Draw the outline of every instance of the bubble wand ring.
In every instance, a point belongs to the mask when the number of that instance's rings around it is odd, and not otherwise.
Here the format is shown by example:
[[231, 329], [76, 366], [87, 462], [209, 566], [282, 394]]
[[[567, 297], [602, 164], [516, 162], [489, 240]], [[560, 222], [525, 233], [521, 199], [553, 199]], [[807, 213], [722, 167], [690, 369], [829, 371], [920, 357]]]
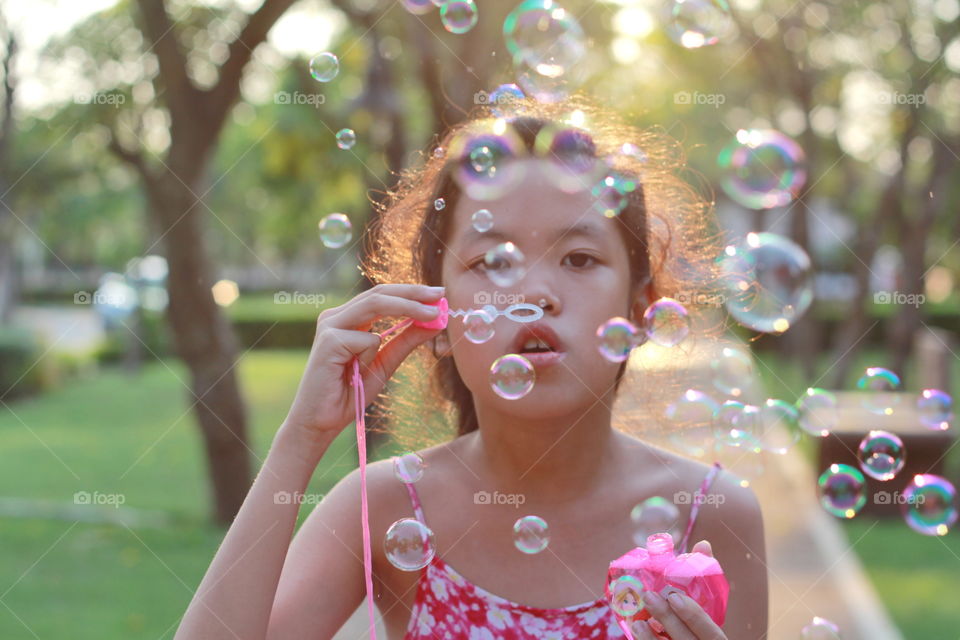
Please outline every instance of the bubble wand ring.
[[[366, 482], [366, 457], [365, 424], [364, 417], [366, 404], [358, 357], [354, 357], [352, 364], [353, 370], [352, 381], [355, 403], [355, 420], [359, 462], [359, 472], [361, 483], [361, 507], [364, 569], [371, 639], [376, 640], [374, 604], [373, 599], [371, 550]], [[447, 327], [449, 317], [461, 317], [476, 309], [466, 310], [462, 309], [450, 310], [446, 298], [442, 298], [432, 305], [438, 308], [437, 318], [428, 322], [416, 321], [411, 318], [407, 318], [379, 334], [382, 342], [383, 338], [412, 324], [421, 328], [434, 329], [443, 329]], [[500, 310], [489, 304], [481, 308], [493, 319], [501, 315], [520, 324], [539, 320], [543, 315], [543, 308], [527, 303], [517, 303]]]

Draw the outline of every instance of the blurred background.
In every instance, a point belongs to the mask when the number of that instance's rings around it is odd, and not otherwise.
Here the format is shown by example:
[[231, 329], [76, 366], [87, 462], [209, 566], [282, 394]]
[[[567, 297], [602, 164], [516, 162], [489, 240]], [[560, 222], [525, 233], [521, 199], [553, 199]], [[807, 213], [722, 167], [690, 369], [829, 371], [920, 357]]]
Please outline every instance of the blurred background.
[[[798, 411], [785, 419], [797, 445], [743, 471], [761, 495], [770, 547], [771, 638], [830, 637], [814, 616], [833, 619], [846, 638], [955, 638], [960, 627], [960, 539], [953, 525], [960, 468], [949, 399], [958, 387], [960, 317], [960, 2], [953, 0], [876, 1], [636, 0], [509, 2], [354, 0], [40, 0], [3, 3], [0, 14], [0, 566], [0, 636], [7, 638], [170, 638], [293, 399], [320, 310], [346, 301], [368, 286], [357, 270], [363, 230], [398, 171], [421, 162], [441, 134], [478, 107], [524, 94], [546, 101], [581, 90], [640, 126], [658, 126], [684, 143], [691, 183], [714, 203], [724, 232], [780, 307], [764, 317], [692, 291], [679, 303], [728, 311], [730, 345], [749, 346], [747, 360], [719, 367], [752, 377], [753, 392], [741, 395], [715, 383], [719, 353], [702, 359], [703, 388], [759, 404], [777, 398]], [[881, 487], [868, 472], [866, 507], [830, 509], [829, 478], [816, 480], [833, 462], [858, 466], [856, 449], [871, 428], [896, 432], [910, 457], [896, 479]], [[349, 427], [321, 463], [306, 497], [318, 499], [358, 462]], [[934, 475], [940, 503], [916, 513], [896, 499], [916, 474]], [[822, 434], [801, 425], [808, 387], [835, 413]], [[894, 412], [856, 396], [895, 390], [901, 397]], [[371, 460], [397, 453], [393, 443], [374, 433]], [[362, 623], [341, 637], [365, 637]], [[774, 233], [753, 243], [748, 232]]]

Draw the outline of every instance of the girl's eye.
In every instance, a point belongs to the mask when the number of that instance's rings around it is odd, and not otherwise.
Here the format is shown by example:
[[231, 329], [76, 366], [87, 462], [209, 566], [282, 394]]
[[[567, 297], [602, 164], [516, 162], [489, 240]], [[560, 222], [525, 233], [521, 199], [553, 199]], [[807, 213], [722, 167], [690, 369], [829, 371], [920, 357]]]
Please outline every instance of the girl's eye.
[[[566, 262], [569, 258], [571, 265], [577, 268], [582, 268], [590, 266], [598, 261], [590, 254], [580, 252], [568, 254], [564, 259]], [[584, 264], [585, 260], [590, 262]]]

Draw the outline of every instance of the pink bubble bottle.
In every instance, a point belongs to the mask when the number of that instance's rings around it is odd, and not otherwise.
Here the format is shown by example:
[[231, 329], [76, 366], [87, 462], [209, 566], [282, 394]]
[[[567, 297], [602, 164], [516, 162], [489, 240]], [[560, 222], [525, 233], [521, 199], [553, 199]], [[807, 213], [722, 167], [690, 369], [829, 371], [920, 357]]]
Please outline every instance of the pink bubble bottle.
[[[675, 555], [673, 537], [668, 533], [656, 533], [648, 536], [646, 548], [636, 547], [610, 564], [605, 595], [612, 603], [618, 597], [616, 585], [625, 583], [617, 579], [627, 575], [639, 579], [645, 591], [653, 591], [665, 595], [674, 589], [681, 590], [698, 603], [718, 626], [723, 625], [729, 594], [729, 585], [717, 560], [699, 552]], [[651, 614], [643, 607], [632, 615], [622, 615], [620, 606], [611, 606], [620, 626], [632, 639], [629, 629], [634, 620], [648, 619]], [[661, 637], [669, 638], [664, 633]]]

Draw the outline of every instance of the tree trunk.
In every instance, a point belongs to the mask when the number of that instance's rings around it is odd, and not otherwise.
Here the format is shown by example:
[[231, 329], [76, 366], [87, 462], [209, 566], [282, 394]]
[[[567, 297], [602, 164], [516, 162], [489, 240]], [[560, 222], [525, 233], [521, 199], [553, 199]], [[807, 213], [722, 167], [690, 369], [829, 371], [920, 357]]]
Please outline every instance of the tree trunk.
[[[251, 465], [246, 412], [235, 374], [236, 342], [232, 327], [212, 297], [213, 274], [207, 248], [203, 240], [202, 207], [189, 188], [172, 175], [166, 174], [148, 194], [151, 215], [159, 226], [167, 230], [162, 242], [169, 267], [168, 284], [169, 303], [166, 312], [176, 351], [189, 370], [188, 400], [196, 413], [208, 459], [208, 470], [213, 491], [214, 517], [218, 524], [229, 524], [242, 504], [251, 483]], [[192, 185], [192, 191], [199, 192], [197, 185]]]

